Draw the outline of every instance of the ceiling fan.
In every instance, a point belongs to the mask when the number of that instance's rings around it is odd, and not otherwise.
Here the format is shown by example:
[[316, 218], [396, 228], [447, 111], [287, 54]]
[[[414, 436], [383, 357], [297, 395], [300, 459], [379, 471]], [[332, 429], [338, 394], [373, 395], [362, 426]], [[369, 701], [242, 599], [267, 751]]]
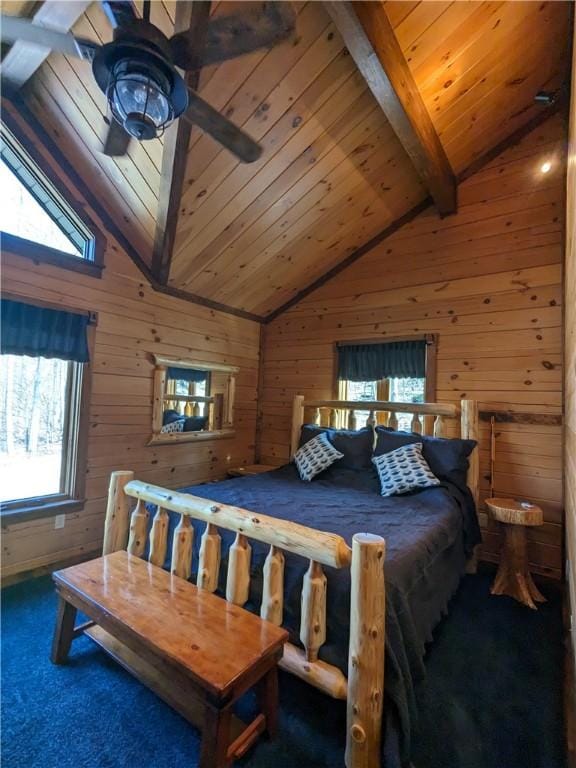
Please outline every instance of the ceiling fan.
[[195, 0], [197, 28], [178, 33], [168, 38], [150, 22], [150, 0], [143, 2], [143, 18], [138, 17], [133, 3], [127, 0], [101, 2], [113, 28], [113, 41], [104, 45], [38, 25], [26, 19], [1, 15], [0, 39], [10, 43], [22, 40], [90, 61], [96, 82], [106, 96], [112, 116], [104, 149], [105, 154], [116, 156], [125, 154], [131, 137], [141, 141], [156, 138], [176, 119], [185, 119], [201, 128], [245, 163], [253, 162], [260, 157], [262, 149], [259, 144], [200, 97], [196, 91], [189, 87], [178, 70], [198, 71], [202, 66], [218, 63], [261, 48], [271, 47], [290, 36], [295, 29], [294, 14], [289, 2], [262, 2], [257, 10], [248, 10], [242, 14], [217, 17], [208, 21], [210, 2]]

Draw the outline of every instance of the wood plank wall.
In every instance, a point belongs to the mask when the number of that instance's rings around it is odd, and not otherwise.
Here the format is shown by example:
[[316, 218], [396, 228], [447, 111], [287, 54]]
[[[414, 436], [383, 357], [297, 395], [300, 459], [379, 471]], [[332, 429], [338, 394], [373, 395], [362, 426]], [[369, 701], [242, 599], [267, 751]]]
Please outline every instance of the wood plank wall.
[[[574, 661], [573, 671], [576, 670], [576, 48], [573, 53], [572, 74], [572, 91], [567, 176], [565, 290], [565, 434], [565, 486], [567, 571], [571, 608], [571, 624]], [[576, 724], [571, 731], [571, 739], [576, 739]], [[573, 679], [572, 688], [574, 695], [575, 683]], [[572, 749], [576, 750], [576, 744], [572, 743]]]
[[[295, 392], [317, 398], [332, 397], [335, 340], [395, 337], [426, 332], [439, 334], [437, 393], [438, 401], [457, 401], [462, 397], [477, 398], [482, 408], [561, 414], [562, 401], [562, 261], [565, 122], [557, 115], [460, 186], [458, 215], [441, 220], [430, 209], [266, 327], [264, 362], [260, 454], [262, 462], [280, 464], [288, 459], [290, 404]], [[531, 534], [530, 561], [538, 571], [560, 578], [562, 563], [562, 532], [561, 427], [502, 424], [498, 428], [495, 491], [531, 498], [544, 506], [546, 524]], [[496, 560], [500, 542], [497, 529], [482, 513], [485, 559]], [[489, 491], [489, 427], [483, 423], [481, 437], [482, 495]], [[545, 159], [554, 163], [551, 172], [543, 175], [539, 169]]]
[[[86, 501], [83, 511], [68, 515], [63, 529], [55, 529], [53, 517], [3, 525], [2, 548], [2, 575], [9, 575], [93, 551], [101, 546], [109, 473], [115, 469], [132, 469], [140, 479], [173, 488], [224, 477], [228, 466], [253, 462], [254, 455], [260, 328], [257, 323], [214, 311], [152, 290], [129, 258], [93, 211], [89, 213], [108, 238], [103, 279], [97, 279], [53, 266], [33, 264], [30, 260], [7, 253], [3, 254], [2, 291], [24, 298], [39, 299], [67, 307], [87, 309], [98, 313], [90, 408]], [[236, 385], [235, 437], [192, 444], [146, 447], [151, 431], [152, 405], [152, 353], [190, 357], [211, 362], [229, 363], [240, 367]], [[82, 199], [81, 192], [71, 188], [77, 198]]]

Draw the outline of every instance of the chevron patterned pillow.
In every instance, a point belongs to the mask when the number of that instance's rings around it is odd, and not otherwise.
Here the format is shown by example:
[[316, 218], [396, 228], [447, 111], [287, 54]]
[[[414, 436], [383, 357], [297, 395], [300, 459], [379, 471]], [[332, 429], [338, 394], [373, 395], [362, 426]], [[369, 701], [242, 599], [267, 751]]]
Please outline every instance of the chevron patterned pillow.
[[321, 433], [301, 446], [293, 457], [301, 479], [308, 482], [331, 465], [336, 461], [342, 458], [344, 454], [335, 449], [325, 433]]
[[436, 478], [422, 454], [422, 443], [412, 443], [375, 457], [372, 460], [377, 470], [381, 485], [381, 495], [385, 497], [399, 494], [403, 494], [415, 489], [440, 485], [440, 481]]
[[183, 418], [171, 422], [165, 425], [160, 429], [161, 433], [171, 433], [182, 432], [184, 428], [185, 419]]

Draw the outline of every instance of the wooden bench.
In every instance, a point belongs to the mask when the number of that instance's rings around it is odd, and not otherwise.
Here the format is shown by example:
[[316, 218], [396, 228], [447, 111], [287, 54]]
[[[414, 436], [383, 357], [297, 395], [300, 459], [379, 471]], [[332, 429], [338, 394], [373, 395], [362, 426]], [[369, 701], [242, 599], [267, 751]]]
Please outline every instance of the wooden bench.
[[[57, 665], [65, 662], [73, 639], [85, 632], [127, 669], [203, 732], [200, 768], [223, 768], [242, 756], [265, 729], [273, 737], [277, 727], [277, 668], [288, 634], [285, 630], [124, 551], [118, 552], [56, 572], [53, 576], [59, 598], [58, 612], [52, 650], [52, 661]], [[256, 687], [261, 713], [248, 726], [233, 715], [232, 706], [251, 687]], [[76, 610], [81, 611], [92, 620], [86, 624], [75, 628]]]

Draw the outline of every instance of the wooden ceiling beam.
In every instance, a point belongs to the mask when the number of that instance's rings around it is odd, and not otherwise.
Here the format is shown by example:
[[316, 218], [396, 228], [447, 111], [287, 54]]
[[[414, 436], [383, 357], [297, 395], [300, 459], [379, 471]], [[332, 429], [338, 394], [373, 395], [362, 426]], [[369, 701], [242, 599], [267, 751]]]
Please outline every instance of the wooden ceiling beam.
[[441, 216], [455, 213], [457, 206], [457, 191], [456, 179], [430, 117], [385, 11], [383, 2], [359, 0], [352, 2], [342, 2], [335, 0], [325, 4], [349, 51], [402, 145], [409, 156]]
[[[28, 81], [51, 53], [50, 49], [23, 41], [17, 41], [12, 46], [0, 64], [0, 76], [3, 83], [14, 89], [19, 89]], [[43, 26], [62, 32], [67, 32], [71, 29], [91, 3], [90, 0], [46, 0], [32, 18], [34, 23]]]
[[[167, 130], [164, 139], [157, 217], [151, 270], [154, 277], [161, 285], [167, 285], [173, 252], [187, 161], [187, 156], [191, 134], [191, 124], [186, 120], [177, 120]], [[197, 67], [187, 71], [184, 76], [186, 85], [194, 90], [198, 88], [201, 66], [201, 53], [204, 47], [210, 14], [210, 2], [205, 0], [193, 0], [193, 2], [180, 2], [176, 3], [175, 33], [189, 31], [191, 42], [190, 50], [197, 51]]]

